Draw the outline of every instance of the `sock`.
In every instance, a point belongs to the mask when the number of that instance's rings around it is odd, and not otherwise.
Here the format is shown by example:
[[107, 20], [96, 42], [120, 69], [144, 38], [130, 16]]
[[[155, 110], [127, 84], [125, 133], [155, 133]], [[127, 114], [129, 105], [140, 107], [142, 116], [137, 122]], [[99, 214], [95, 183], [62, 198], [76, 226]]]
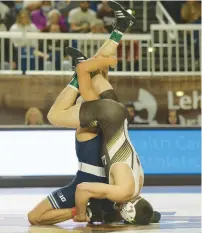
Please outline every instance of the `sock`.
[[120, 42], [123, 35], [123, 33], [117, 30], [114, 30], [111, 34], [110, 39], [114, 41], [114, 42], [118, 44]]
[[72, 217], [75, 217], [76, 215], [76, 207], [75, 207], [71, 209], [72, 211]]
[[78, 79], [77, 73], [75, 72], [72, 77], [72, 79], [68, 85], [69, 86], [76, 90], [78, 92], [79, 92], [79, 88]]

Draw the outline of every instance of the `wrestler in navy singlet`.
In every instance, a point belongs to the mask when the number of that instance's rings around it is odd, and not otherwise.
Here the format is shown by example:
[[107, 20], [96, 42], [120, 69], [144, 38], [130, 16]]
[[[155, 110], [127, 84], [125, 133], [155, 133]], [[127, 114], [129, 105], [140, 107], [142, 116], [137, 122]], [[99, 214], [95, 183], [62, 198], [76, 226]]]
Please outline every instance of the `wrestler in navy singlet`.
[[[83, 142], [79, 142], [76, 138], [76, 153], [80, 166], [80, 170], [77, 171], [75, 178], [69, 185], [59, 189], [55, 191], [50, 195], [48, 197], [49, 200], [53, 207], [53, 208], [58, 209], [70, 208], [75, 207], [75, 196], [76, 186], [81, 183], [84, 182], [97, 182], [106, 183], [107, 181], [106, 177], [104, 177], [105, 175], [103, 165], [101, 158], [102, 146], [102, 141], [101, 134], [98, 134], [96, 137], [90, 140]], [[99, 170], [100, 170], [100, 175], [95, 172], [97, 172], [97, 170], [99, 174]], [[96, 169], [94, 171], [93, 167], [94, 169], [96, 165]], [[83, 169], [82, 166], [86, 167]], [[85, 170], [85, 172], [83, 171], [82, 170]], [[67, 155], [68, 157], [68, 152]], [[97, 175], [92, 175], [95, 174]]]

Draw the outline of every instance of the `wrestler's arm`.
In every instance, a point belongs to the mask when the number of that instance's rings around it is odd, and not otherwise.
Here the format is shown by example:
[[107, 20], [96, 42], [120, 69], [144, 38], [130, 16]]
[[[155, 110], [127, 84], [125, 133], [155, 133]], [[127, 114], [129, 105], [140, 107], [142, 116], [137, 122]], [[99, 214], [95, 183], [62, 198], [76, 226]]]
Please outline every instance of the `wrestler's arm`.
[[77, 65], [77, 70], [79, 85], [80, 93], [83, 98], [85, 101], [89, 101], [99, 99], [99, 97], [95, 92], [92, 85], [92, 81], [90, 75], [91, 72], [94, 72], [98, 70], [102, 70], [110, 66], [115, 66], [117, 61], [115, 57], [110, 57], [108, 58], [93, 58], [85, 61]]
[[88, 203], [90, 198], [101, 199], [108, 199], [114, 202], [122, 203], [130, 199], [132, 197], [127, 195], [127, 193], [128, 193], [124, 187], [117, 185], [112, 185], [100, 183], [82, 183], [77, 186], [77, 188], [75, 196], [76, 205], [77, 215], [75, 218], [76, 221], [85, 221], [86, 219], [86, 207]]

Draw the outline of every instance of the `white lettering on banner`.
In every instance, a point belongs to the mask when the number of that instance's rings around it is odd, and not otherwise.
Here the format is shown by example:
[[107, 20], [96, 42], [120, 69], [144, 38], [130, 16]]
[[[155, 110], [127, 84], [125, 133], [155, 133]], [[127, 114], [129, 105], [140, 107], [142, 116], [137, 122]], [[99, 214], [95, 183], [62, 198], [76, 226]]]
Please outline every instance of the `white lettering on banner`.
[[185, 95], [181, 97], [178, 97], [179, 99], [178, 105], [177, 103], [175, 106], [174, 101], [174, 95], [175, 93], [171, 91], [168, 91], [167, 95], [168, 99], [168, 109], [175, 110], [180, 110], [178, 109], [185, 110], [191, 110], [191, 109], [195, 110], [199, 108], [200, 108], [201, 95], [199, 95], [198, 90], [197, 92], [196, 90], [192, 92], [192, 96]]
[[201, 95], [198, 94], [198, 91], [193, 91], [193, 109], [198, 109], [198, 106], [200, 109], [201, 105], [199, 102], [201, 101]]
[[179, 100], [179, 105], [181, 109], [188, 110], [192, 109], [192, 105], [191, 107], [192, 102], [191, 97], [190, 97], [186, 95], [182, 96]]
[[177, 110], [179, 109], [179, 106], [178, 105], [174, 105], [173, 91], [172, 93], [172, 91], [168, 91], [167, 95], [168, 99], [168, 109]]

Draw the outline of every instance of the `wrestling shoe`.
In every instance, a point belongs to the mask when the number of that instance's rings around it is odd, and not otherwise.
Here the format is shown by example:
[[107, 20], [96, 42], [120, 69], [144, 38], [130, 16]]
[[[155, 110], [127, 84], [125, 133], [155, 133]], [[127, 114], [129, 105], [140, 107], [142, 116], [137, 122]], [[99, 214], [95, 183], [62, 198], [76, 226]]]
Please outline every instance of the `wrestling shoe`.
[[68, 55], [74, 60], [76, 64], [75, 65], [79, 64], [79, 63], [88, 59], [83, 53], [75, 48], [71, 47], [67, 47], [66, 49], [65, 47], [65, 51], [67, 54]]
[[[70, 58], [71, 56], [73, 60], [75, 64], [75, 66], [76, 66], [83, 61], [87, 60], [89, 58], [87, 57], [80, 51], [72, 47], [67, 47], [65, 50], [68, 56], [69, 54]], [[100, 73], [99, 69], [98, 71], [92, 72], [90, 73], [91, 77], [92, 78], [96, 76], [97, 74], [101, 74]], [[73, 65], [73, 69], [76, 70], [76, 69]]]
[[90, 219], [90, 223], [97, 222], [103, 222], [104, 218], [104, 212], [102, 208], [102, 205], [100, 204], [100, 200], [91, 199], [89, 204], [86, 209], [87, 213], [87, 215]]
[[153, 213], [152, 217], [150, 221], [150, 223], [158, 223], [159, 222], [161, 218], [161, 214], [157, 211], [153, 211]]
[[134, 16], [133, 16], [129, 13], [118, 3], [114, 1], [107, 1], [107, 3], [109, 6], [114, 12], [115, 16], [114, 29], [115, 29], [123, 33], [127, 30], [127, 28], [133, 25], [135, 21], [136, 20]]

